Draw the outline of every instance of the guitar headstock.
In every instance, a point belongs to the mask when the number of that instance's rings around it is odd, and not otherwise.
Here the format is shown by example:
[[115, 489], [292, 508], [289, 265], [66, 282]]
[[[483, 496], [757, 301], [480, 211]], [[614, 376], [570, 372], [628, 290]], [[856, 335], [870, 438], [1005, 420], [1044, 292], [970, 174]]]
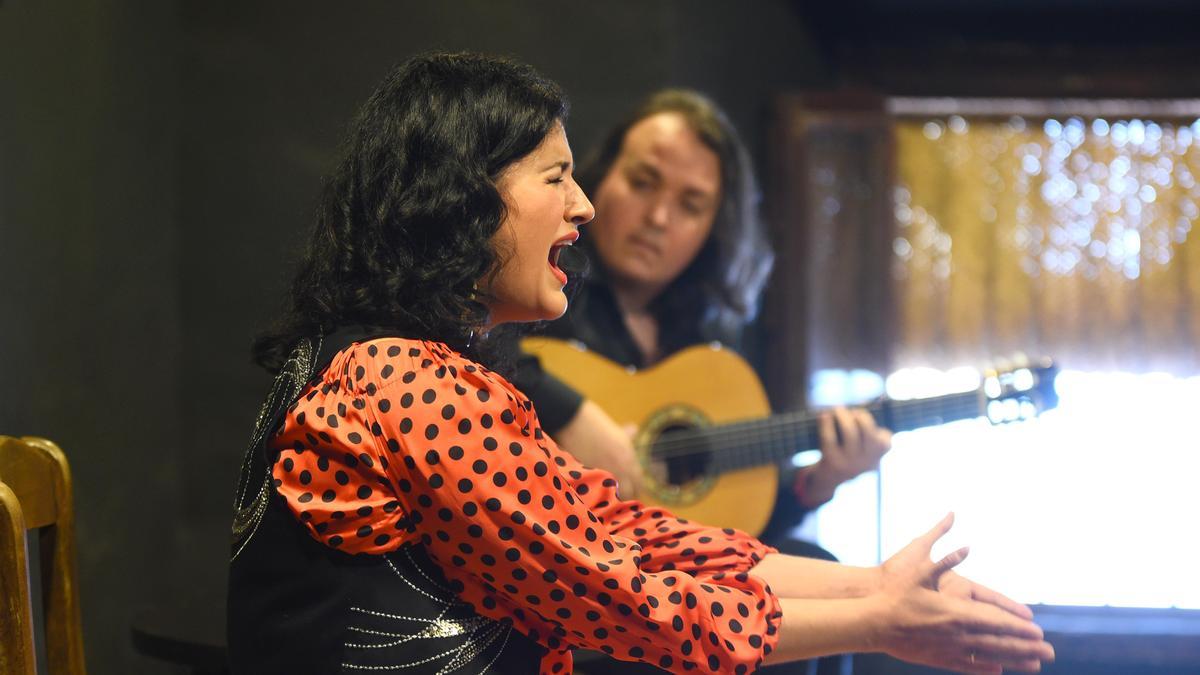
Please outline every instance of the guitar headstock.
[[1050, 359], [1044, 358], [1032, 363], [1022, 357], [1015, 362], [985, 371], [982, 392], [986, 398], [985, 411], [990, 423], [999, 424], [1027, 420], [1057, 406], [1058, 400], [1055, 384], [1058, 368]]

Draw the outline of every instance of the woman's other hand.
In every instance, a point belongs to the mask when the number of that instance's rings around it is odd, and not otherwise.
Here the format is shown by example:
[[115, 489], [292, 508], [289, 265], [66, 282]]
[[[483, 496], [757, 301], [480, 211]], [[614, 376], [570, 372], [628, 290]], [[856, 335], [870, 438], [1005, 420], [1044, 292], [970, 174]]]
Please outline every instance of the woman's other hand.
[[1000, 594], [956, 575], [951, 570], [966, 558], [968, 549], [962, 548], [935, 562], [930, 560], [931, 547], [952, 527], [952, 514], [889, 559], [880, 568], [880, 589], [877, 596], [882, 615], [876, 648], [906, 661], [967, 673], [1001, 673], [1004, 669], [1038, 673], [1042, 662], [1054, 660], [1053, 646], [1044, 641], [1042, 629], [1032, 621], [1032, 611]]

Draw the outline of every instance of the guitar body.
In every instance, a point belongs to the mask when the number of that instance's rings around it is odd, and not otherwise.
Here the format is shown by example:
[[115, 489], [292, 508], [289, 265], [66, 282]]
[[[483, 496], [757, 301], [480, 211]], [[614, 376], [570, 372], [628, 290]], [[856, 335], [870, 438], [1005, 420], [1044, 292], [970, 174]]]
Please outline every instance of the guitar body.
[[673, 470], [670, 479], [651, 467], [648, 450], [664, 432], [685, 428], [705, 427], [769, 416], [768, 399], [754, 371], [739, 355], [718, 345], [690, 347], [645, 370], [627, 369], [577, 344], [549, 338], [526, 338], [522, 343], [523, 349], [539, 357], [544, 368], [589, 398], [620, 423], [637, 425], [635, 444], [647, 473], [646, 489], [640, 500], [650, 505], [660, 505], [680, 517], [712, 525], [737, 528], [755, 535], [763, 531], [769, 519], [776, 499], [778, 469], [772, 463], [723, 473], [709, 472], [695, 466], [687, 477], [677, 480]]

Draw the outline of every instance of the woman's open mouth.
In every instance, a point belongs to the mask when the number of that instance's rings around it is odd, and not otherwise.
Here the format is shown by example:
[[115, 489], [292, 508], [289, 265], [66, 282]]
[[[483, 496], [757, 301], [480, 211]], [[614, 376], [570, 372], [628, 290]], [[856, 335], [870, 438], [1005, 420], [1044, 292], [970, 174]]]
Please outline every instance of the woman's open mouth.
[[551, 247], [548, 256], [548, 262], [552, 272], [561, 284], [565, 285], [568, 280], [566, 273], [560, 268], [558, 263], [560, 255], [564, 249], [570, 246], [577, 240], [579, 235], [577, 231], [558, 239]]
[[568, 280], [566, 274], [558, 265], [558, 259], [561, 251], [570, 244], [562, 245], [556, 245], [551, 248], [548, 260], [552, 272], [559, 281], [561, 283], [565, 285]]

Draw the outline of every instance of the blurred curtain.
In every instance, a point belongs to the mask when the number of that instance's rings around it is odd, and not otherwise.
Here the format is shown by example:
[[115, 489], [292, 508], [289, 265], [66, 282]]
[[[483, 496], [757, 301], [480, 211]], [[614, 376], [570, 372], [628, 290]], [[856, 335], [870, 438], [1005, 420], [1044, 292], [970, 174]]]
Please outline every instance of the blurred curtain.
[[1200, 214], [1200, 143], [1193, 140], [1200, 123], [1072, 117], [1038, 119], [948, 116], [898, 119], [895, 123], [896, 162], [894, 263], [892, 267], [899, 304], [894, 366], [977, 364], [991, 356], [1021, 351], [1050, 355], [1071, 368], [1194, 373], [1200, 370], [1200, 242], [1190, 233]]
[[1148, 105], [1133, 106], [1140, 115], [932, 114], [897, 113], [894, 99], [859, 93], [783, 97], [778, 101], [771, 138], [767, 203], [779, 260], [763, 308], [767, 386], [777, 409], [804, 405], [809, 375], [817, 370], [865, 368], [884, 374], [900, 367], [982, 365], [1017, 352], [1055, 357], [1065, 368], [1200, 373], [1200, 242], [1191, 233], [1200, 215], [1200, 120], [1144, 114]]

